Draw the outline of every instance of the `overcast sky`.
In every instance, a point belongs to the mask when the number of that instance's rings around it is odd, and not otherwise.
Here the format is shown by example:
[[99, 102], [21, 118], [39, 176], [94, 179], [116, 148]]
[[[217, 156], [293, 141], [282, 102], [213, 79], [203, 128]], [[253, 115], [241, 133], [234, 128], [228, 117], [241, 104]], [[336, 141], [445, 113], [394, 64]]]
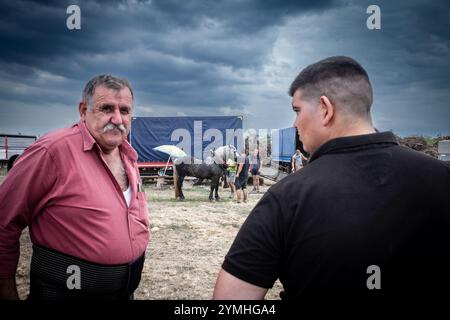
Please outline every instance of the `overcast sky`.
[[[2, 1], [0, 7], [0, 132], [41, 135], [54, 129], [71, 125], [79, 119], [77, 108], [84, 84], [96, 74], [109, 73], [128, 78], [135, 92], [135, 116], [211, 115], [244, 115], [244, 127], [270, 129], [292, 126], [294, 117], [287, 92], [289, 85], [302, 68], [327, 56], [346, 55], [356, 58], [366, 69], [374, 87], [373, 121], [379, 130], [392, 130], [401, 136], [414, 134], [433, 135], [450, 133], [450, 7], [449, 1], [388, 1], [326, 0], [306, 1], [206, 0], [188, 1], [151, 0], [147, 1], [97, 1], [48, 1], [44, 4], [31, 1]], [[66, 26], [68, 4], [78, 4], [81, 10], [81, 30], [69, 30]], [[381, 30], [369, 30], [366, 26], [367, 6], [377, 4], [381, 10]]]

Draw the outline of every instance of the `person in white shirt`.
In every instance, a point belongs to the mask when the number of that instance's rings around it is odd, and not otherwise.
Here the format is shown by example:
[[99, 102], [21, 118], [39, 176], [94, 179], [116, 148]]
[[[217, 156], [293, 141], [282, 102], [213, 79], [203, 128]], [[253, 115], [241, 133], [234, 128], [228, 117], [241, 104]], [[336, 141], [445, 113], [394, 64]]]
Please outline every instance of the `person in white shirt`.
[[291, 165], [292, 169], [292, 173], [293, 172], [297, 171], [303, 168], [303, 161], [306, 161], [307, 159], [301, 152], [298, 148], [295, 153], [292, 157]]

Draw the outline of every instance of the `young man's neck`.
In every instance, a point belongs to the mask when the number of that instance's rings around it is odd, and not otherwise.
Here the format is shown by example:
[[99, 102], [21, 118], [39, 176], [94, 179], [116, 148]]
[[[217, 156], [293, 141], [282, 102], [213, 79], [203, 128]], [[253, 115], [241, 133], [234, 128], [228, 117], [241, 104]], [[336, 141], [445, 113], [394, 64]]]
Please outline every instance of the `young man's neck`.
[[353, 119], [352, 120], [343, 122], [342, 124], [336, 126], [330, 133], [330, 139], [341, 137], [353, 136], [369, 134], [376, 133], [376, 132], [371, 122], [372, 121]]

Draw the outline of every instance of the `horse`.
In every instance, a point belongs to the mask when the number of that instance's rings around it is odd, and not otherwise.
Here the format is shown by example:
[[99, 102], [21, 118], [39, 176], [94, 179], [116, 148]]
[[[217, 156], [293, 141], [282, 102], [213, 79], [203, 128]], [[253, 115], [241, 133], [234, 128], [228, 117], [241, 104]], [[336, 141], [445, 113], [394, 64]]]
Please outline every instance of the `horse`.
[[181, 201], [185, 199], [182, 189], [182, 186], [185, 176], [189, 176], [196, 177], [202, 180], [205, 179], [211, 179], [211, 184], [209, 198], [210, 201], [216, 200], [217, 202], [220, 198], [218, 192], [219, 183], [222, 176], [226, 175], [226, 163], [228, 159], [235, 159], [237, 154], [237, 149], [231, 145], [226, 145], [211, 151], [211, 155], [205, 161], [201, 161], [189, 156], [175, 159], [175, 166], [177, 178], [177, 185], [179, 192], [179, 197]]

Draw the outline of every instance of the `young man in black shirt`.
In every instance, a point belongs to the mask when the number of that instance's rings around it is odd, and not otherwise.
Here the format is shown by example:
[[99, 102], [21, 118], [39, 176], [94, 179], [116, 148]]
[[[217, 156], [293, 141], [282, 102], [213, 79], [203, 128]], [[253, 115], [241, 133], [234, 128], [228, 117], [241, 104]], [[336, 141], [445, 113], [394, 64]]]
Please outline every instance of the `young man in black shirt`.
[[296, 301], [305, 295], [359, 293], [405, 293], [421, 295], [437, 293], [439, 289], [447, 290], [450, 284], [450, 179], [450, 170], [444, 163], [429, 156], [399, 146], [393, 134], [389, 132], [376, 133], [371, 118], [372, 88], [366, 71], [353, 59], [346, 57], [331, 57], [308, 66], [297, 77], [291, 85], [292, 107], [296, 115], [295, 126], [306, 151], [312, 154], [306, 167], [275, 184], [256, 205], [241, 228], [224, 261], [217, 280], [213, 297], [217, 299], [262, 299], [278, 278], [284, 287], [283, 298]]
[[248, 199], [247, 180], [248, 182], [248, 173], [250, 166], [248, 149], [245, 148], [242, 153], [243, 154], [237, 158], [238, 165], [235, 184], [236, 187], [237, 203], [241, 203], [241, 194], [243, 197], [243, 202], [246, 203]]

